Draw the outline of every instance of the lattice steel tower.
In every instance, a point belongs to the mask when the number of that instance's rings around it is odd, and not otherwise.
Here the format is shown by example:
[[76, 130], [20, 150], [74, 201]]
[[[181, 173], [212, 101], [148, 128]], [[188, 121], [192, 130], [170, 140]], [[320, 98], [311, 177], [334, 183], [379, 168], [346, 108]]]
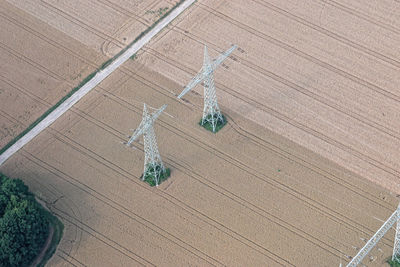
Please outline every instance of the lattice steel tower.
[[395, 212], [388, 218], [377, 232], [367, 242], [361, 250], [357, 254], [349, 263], [346, 267], [354, 267], [361, 263], [364, 258], [370, 251], [379, 241], [394, 224], [397, 223], [395, 235], [394, 245], [392, 257], [392, 260], [400, 261], [400, 203]]
[[203, 114], [201, 122], [202, 125], [208, 122], [212, 125], [213, 133], [217, 125], [218, 121], [223, 122], [224, 118], [221, 114], [217, 101], [215, 86], [214, 81], [214, 72], [219, 65], [235, 50], [237, 46], [233, 45], [232, 47], [223, 53], [216, 59], [211, 62], [210, 58], [208, 54], [207, 46], [205, 46], [204, 53], [204, 58], [203, 65], [201, 69], [197, 75], [193, 78], [178, 97], [179, 99], [198, 84], [204, 81], [204, 103]]
[[395, 236], [394, 245], [393, 249], [392, 260], [396, 260], [396, 261], [400, 262], [400, 203], [396, 211], [397, 213], [397, 218], [396, 223], [397, 221]]
[[158, 186], [160, 177], [165, 170], [161, 157], [159, 153], [155, 134], [154, 130], [153, 125], [155, 121], [165, 109], [168, 105], [164, 105], [153, 113], [154, 114], [149, 114], [146, 104], [144, 104], [142, 121], [138, 127], [134, 132], [127, 143], [128, 147], [129, 146], [142, 135], [144, 139], [144, 151], [145, 155], [144, 166], [143, 181], [145, 178], [146, 174], [150, 174], [154, 179], [156, 186]]

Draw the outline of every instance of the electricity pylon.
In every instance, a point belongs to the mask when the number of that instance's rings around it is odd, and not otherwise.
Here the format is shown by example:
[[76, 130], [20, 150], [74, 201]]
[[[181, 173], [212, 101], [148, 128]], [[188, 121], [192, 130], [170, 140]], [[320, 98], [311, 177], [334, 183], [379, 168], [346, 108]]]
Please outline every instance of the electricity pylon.
[[204, 103], [203, 114], [202, 118], [201, 125], [208, 122], [212, 125], [213, 132], [215, 132], [216, 127], [218, 122], [224, 123], [224, 118], [221, 114], [217, 101], [215, 86], [214, 81], [214, 72], [219, 65], [236, 49], [237, 45], [233, 45], [232, 47], [223, 53], [216, 59], [211, 62], [210, 58], [208, 54], [207, 46], [205, 46], [204, 53], [204, 59], [202, 67], [198, 73], [189, 83], [184, 89], [178, 97], [179, 99], [198, 84], [204, 81]]
[[128, 146], [142, 135], [144, 139], [144, 151], [145, 155], [144, 166], [143, 181], [146, 175], [150, 175], [151, 178], [152, 176], [157, 187], [158, 186], [160, 177], [165, 171], [165, 168], [162, 161], [159, 153], [154, 130], [153, 125], [155, 121], [165, 109], [168, 105], [164, 105], [153, 113], [149, 114], [146, 104], [144, 104], [142, 121], [138, 127], [134, 132], [127, 143]]
[[397, 213], [397, 222], [395, 236], [394, 245], [393, 249], [392, 260], [396, 260], [396, 261], [400, 262], [400, 203], [396, 211]]
[[393, 251], [392, 260], [400, 261], [400, 203], [397, 209], [387, 220], [381, 227], [372, 237], [349, 263], [346, 267], [354, 267], [358, 265], [369, 252], [378, 242], [395, 223], [397, 222], [394, 245]]

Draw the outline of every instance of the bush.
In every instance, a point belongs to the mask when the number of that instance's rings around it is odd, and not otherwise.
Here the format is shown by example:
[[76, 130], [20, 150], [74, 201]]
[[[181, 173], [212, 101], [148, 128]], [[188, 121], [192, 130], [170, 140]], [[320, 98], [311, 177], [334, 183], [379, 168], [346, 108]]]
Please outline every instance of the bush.
[[48, 233], [49, 222], [42, 207], [35, 200], [33, 194], [29, 192], [28, 188], [20, 179], [12, 179], [0, 174], [0, 266], [28, 266], [40, 252], [46, 240]]

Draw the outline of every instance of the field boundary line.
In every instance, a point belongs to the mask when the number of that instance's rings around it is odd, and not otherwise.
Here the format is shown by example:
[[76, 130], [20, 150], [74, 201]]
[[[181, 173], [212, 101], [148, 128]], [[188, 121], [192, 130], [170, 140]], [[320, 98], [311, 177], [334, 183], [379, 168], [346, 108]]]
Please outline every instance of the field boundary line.
[[90, 91], [99, 84], [114, 71], [136, 53], [156, 35], [161, 31], [171, 22], [196, 1], [197, 0], [181, 0], [162, 17], [138, 36], [132, 43], [122, 50], [116, 55], [105, 62], [96, 70], [85, 78], [82, 82], [36, 120], [21, 133], [0, 150], [0, 166], [10, 157], [55, 121]]

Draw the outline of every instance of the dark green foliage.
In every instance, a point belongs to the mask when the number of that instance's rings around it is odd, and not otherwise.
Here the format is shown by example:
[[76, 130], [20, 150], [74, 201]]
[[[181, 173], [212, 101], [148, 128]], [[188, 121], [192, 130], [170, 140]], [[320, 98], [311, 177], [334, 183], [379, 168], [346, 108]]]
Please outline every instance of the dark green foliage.
[[[210, 131], [215, 133], [217, 132], [226, 125], [227, 121], [224, 115], [221, 114], [222, 118], [222, 120], [220, 119], [217, 120], [217, 125], [216, 123], [215, 131], [213, 131], [213, 127], [211, 123], [208, 121], [211, 119], [211, 115], [208, 115], [203, 124], [203, 119], [200, 120], [199, 125], [203, 126], [206, 129]], [[217, 119], [217, 115], [215, 113], [214, 115], [214, 119]]]
[[156, 185], [154, 178], [155, 178], [154, 173], [160, 172], [159, 183], [160, 184], [167, 179], [170, 175], [170, 169], [168, 168], [163, 172], [162, 173], [161, 166], [159, 165], [155, 166], [148, 166], [144, 175], [144, 181], [148, 183], [152, 187]]
[[390, 259], [386, 262], [392, 267], [400, 267], [400, 262], [395, 260], [394, 262], [392, 259]]
[[49, 222], [42, 207], [37, 203], [32, 194], [28, 191], [28, 187], [19, 179], [9, 179], [0, 173], [0, 207], [1, 211], [0, 222], [0, 266], [28, 266], [41, 250], [46, 240], [48, 233]]

